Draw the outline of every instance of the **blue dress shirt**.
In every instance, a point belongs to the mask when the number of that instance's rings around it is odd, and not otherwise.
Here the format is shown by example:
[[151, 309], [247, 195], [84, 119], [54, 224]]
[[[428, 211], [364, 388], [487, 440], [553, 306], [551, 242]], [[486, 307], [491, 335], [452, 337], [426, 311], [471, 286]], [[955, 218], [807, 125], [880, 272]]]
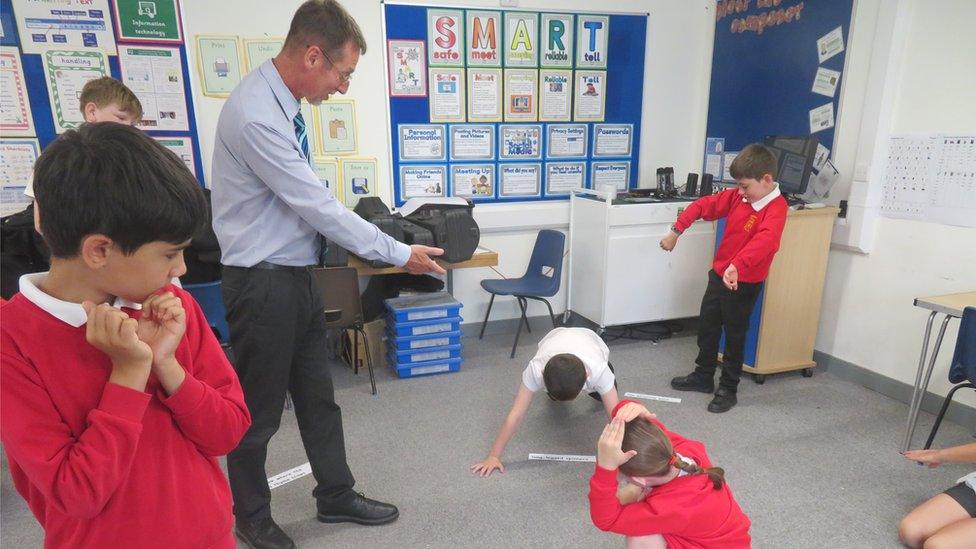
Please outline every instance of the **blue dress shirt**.
[[407, 262], [411, 252], [409, 246], [395, 240], [339, 203], [329, 189], [319, 180], [301, 149], [294, 130], [293, 120], [300, 108], [299, 102], [286, 86], [272, 61], [268, 60], [242, 80], [225, 103], [218, 120], [212, 166], [213, 227], [220, 245], [223, 265], [249, 267], [263, 261], [286, 266], [304, 266], [317, 264], [319, 249], [317, 234], [366, 259], [379, 259], [400, 267]]

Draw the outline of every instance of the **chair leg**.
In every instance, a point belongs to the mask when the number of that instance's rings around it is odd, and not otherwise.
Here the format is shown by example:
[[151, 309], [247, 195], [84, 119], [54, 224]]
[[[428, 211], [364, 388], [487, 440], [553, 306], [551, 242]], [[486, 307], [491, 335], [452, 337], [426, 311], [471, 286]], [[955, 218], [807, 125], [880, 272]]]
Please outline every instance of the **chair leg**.
[[926, 443], [923, 449], [929, 449], [931, 446], [949, 405], [956, 391], [962, 388], [972, 388], [976, 389], [976, 385], [972, 383], [963, 383], [953, 387], [947, 395], [940, 410]]
[[354, 374], [358, 375], [359, 366], [358, 355], [359, 331], [354, 329], [353, 356]]
[[486, 312], [479, 336], [479, 340], [483, 338], [484, 331], [493, 305], [494, 297], [495, 299], [495, 294], [492, 293], [488, 308]]
[[549, 312], [553, 328], [556, 328], [556, 324], [555, 317], [553, 310], [550, 303], [547, 299], [536, 297], [532, 297], [530, 298], [545, 303]]
[[526, 305], [524, 297], [516, 297], [521, 310], [521, 314], [517, 331], [515, 340], [513, 344], [512, 350], [510, 354], [510, 359], [514, 358], [516, 350], [520, 336], [521, 330], [523, 324], [526, 320]]
[[286, 398], [284, 408], [285, 406], [285, 410], [291, 410], [293, 407], [293, 405], [291, 397], [290, 392], [286, 391]]
[[362, 332], [364, 341], [367, 343], [364, 346], [365, 358], [370, 379], [372, 395], [376, 396], [377, 392], [372, 361], [369, 345], [365, 332], [362, 327], [357, 330]]

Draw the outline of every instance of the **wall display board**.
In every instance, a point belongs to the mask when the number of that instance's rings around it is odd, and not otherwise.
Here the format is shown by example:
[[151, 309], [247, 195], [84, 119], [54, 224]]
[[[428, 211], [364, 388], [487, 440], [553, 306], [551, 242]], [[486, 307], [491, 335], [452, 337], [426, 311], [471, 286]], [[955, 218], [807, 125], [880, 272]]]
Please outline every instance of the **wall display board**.
[[[762, 2], [750, 3], [723, 0], [718, 2], [716, 22], [706, 137], [724, 141], [725, 150], [738, 151], [752, 142], [762, 142], [765, 135], [816, 136], [828, 155], [833, 148], [834, 132], [854, 0], [822, 0], [815, 2], [787, 0], [768, 6]], [[714, 175], [717, 181], [723, 179], [723, 162], [715, 159], [705, 158], [705, 171]]]
[[[14, 135], [34, 138], [42, 150], [65, 129], [76, 127], [82, 121], [78, 94], [87, 79], [105, 74], [124, 82], [135, 91], [143, 106], [146, 121], [138, 126], [180, 156], [203, 185], [203, 169], [189, 79], [189, 64], [185, 44], [179, 0], [65, 0], [57, 2], [30, 0], [0, 0], [1, 45], [21, 48], [19, 59], [4, 47], [4, 82], [18, 84], [21, 72], [28, 104], [20, 105], [18, 91], [5, 98], [3, 123], [18, 126], [19, 133], [3, 131], [4, 138]], [[27, 108], [31, 119], [27, 130], [17, 115]], [[49, 22], [42, 32], [38, 25], [51, 18], [58, 20], [56, 24]]]
[[625, 188], [637, 185], [648, 14], [579, 13], [478, 9], [389, 3], [384, 3], [385, 54], [391, 142], [390, 158], [396, 207], [412, 197], [463, 196], [478, 202], [499, 202], [566, 199], [575, 186], [591, 186], [593, 177]]

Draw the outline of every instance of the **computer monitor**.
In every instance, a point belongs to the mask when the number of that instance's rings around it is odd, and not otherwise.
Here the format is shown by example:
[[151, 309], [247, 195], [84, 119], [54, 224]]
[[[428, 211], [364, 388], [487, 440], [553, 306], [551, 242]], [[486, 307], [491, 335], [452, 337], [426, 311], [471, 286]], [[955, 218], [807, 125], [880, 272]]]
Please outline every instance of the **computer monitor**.
[[819, 141], [816, 136], [766, 136], [763, 143], [777, 156], [777, 178], [781, 193], [789, 195], [803, 195], [806, 191], [816, 154]]

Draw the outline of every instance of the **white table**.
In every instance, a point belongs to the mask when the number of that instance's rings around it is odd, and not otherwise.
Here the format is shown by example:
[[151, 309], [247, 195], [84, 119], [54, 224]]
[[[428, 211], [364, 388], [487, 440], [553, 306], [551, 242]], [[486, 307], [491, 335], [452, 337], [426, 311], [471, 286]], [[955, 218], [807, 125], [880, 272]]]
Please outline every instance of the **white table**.
[[[903, 450], [909, 450], [923, 398], [927, 389], [941, 344], [949, 321], [953, 318], [961, 318], [963, 310], [970, 305], [976, 307], [976, 292], [968, 292], [920, 298], [914, 299], [914, 305], [931, 311], [926, 324], [914, 387], [903, 446]], [[940, 327], [931, 355], [928, 359], [927, 369], [925, 365], [933, 323], [939, 313], [945, 315]]]

